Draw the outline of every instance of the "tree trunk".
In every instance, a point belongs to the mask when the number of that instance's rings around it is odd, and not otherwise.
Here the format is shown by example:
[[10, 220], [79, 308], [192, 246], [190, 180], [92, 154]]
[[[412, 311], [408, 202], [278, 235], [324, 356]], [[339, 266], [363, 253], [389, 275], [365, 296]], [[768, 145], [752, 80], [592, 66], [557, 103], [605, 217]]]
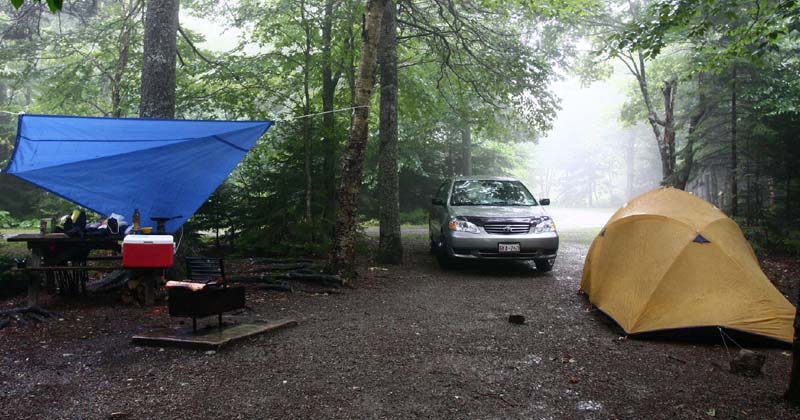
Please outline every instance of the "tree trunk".
[[[796, 307], [794, 326], [794, 337], [792, 345], [792, 349], [793, 359], [789, 387], [786, 395], [790, 402], [796, 405], [800, 405], [800, 306]], [[800, 296], [798, 301], [800, 303]]]
[[357, 89], [356, 85], [357, 81], [357, 68], [355, 64], [356, 50], [356, 44], [355, 40], [356, 36], [353, 30], [355, 23], [352, 19], [348, 27], [347, 47], [349, 51], [347, 69], [347, 81], [351, 96], [351, 106], [355, 107], [356, 101]]
[[[304, 168], [305, 186], [305, 222], [309, 224], [313, 223], [312, 216], [312, 188], [313, 184], [312, 171], [312, 135], [311, 119], [307, 116], [303, 121]], [[304, 100], [303, 107], [304, 115], [309, 115], [311, 111], [310, 106], [310, 102], [309, 83], [311, 67], [310, 59], [311, 55], [311, 31], [306, 17], [305, 6], [305, 1], [301, 0], [300, 7], [301, 20], [305, 30], [305, 44], [304, 55], [303, 82]]]
[[674, 183], [675, 188], [685, 190], [689, 180], [694, 162], [694, 146], [697, 135], [696, 131], [706, 114], [707, 106], [703, 83], [703, 74], [698, 75], [698, 103], [690, 118], [687, 136], [687, 143], [683, 151], [683, 165], [680, 171], [675, 174], [676, 179]]
[[635, 57], [631, 56], [627, 59], [622, 60], [636, 79], [647, 111], [648, 119], [659, 149], [662, 166], [662, 185], [672, 185], [675, 181], [674, 177], [676, 166], [674, 113], [675, 97], [677, 86], [677, 79], [672, 79], [665, 81], [662, 90], [664, 101], [664, 112], [665, 116], [663, 120], [659, 116], [650, 96], [644, 56], [639, 51]]
[[448, 133], [445, 138], [447, 149], [445, 161], [445, 175], [449, 177], [453, 177], [456, 173], [455, 166], [455, 161], [453, 147], [453, 143], [451, 139], [451, 135]]
[[737, 69], [734, 62], [732, 69], [731, 111], [731, 170], [730, 174], [731, 194], [731, 217], [736, 217], [738, 214], [738, 181], [737, 177], [738, 165], [737, 136], [737, 125], [738, 121], [737, 110]]
[[659, 147], [661, 153], [663, 182], [669, 185], [674, 184], [674, 179], [676, 167], [675, 138], [676, 134], [674, 122], [674, 116], [675, 98], [677, 86], [677, 80], [672, 79], [665, 82], [662, 91], [664, 102], [664, 120], [662, 125], [664, 129], [662, 141]]
[[461, 130], [462, 171], [462, 175], [466, 176], [470, 176], [473, 174], [472, 163], [472, 158], [471, 154], [472, 144], [471, 127], [468, 121], [464, 121]]
[[321, 65], [322, 79], [322, 97], [323, 125], [322, 129], [323, 133], [322, 147], [323, 159], [323, 191], [324, 203], [322, 217], [323, 221], [332, 225], [335, 208], [335, 164], [337, 143], [335, 124], [334, 107], [335, 91], [339, 76], [333, 77], [331, 56], [332, 40], [333, 6], [334, 0], [326, 0], [325, 4], [322, 28], [322, 61]]
[[175, 118], [176, 61], [177, 48], [176, 43], [176, 37], [178, 26], [179, 0], [148, 0], [146, 10], [143, 63], [142, 71], [140, 113], [140, 118]]
[[625, 143], [626, 180], [626, 200], [630, 200], [634, 195], [635, 165], [635, 144], [636, 138], [635, 134], [631, 134]]
[[349, 280], [355, 276], [355, 252], [357, 236], [357, 220], [358, 202], [361, 188], [364, 156], [366, 149], [368, 133], [369, 106], [374, 83], [374, 73], [383, 12], [386, 0], [367, 0], [367, 15], [362, 36], [362, 47], [359, 68], [359, 75], [356, 85], [355, 107], [352, 120], [349, 140], [342, 159], [342, 177], [339, 195], [339, 206], [337, 214], [334, 242], [330, 262], [330, 270]]
[[114, 74], [111, 83], [111, 115], [118, 118], [122, 116], [121, 99], [122, 80], [129, 60], [129, 56], [131, 41], [131, 36], [135, 23], [132, 21], [139, 11], [140, 3], [136, 2], [128, 2], [129, 10], [125, 8], [123, 2], [123, 13], [125, 13], [125, 18], [120, 33], [118, 43], [118, 56]]
[[378, 184], [380, 231], [377, 259], [380, 263], [393, 264], [402, 264], [403, 252], [401, 238], [401, 229], [399, 217], [398, 125], [398, 99], [396, 39], [397, 25], [397, 7], [394, 0], [386, 0], [383, 17], [380, 46], [380, 88], [379, 157]]

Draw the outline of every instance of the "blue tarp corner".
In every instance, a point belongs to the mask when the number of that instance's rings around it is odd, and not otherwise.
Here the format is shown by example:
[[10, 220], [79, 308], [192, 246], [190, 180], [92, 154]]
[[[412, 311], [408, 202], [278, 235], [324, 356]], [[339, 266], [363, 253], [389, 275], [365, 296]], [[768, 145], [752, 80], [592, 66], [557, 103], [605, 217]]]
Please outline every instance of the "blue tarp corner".
[[166, 224], [167, 232], [175, 232], [192, 216], [272, 125], [273, 121], [217, 121], [79, 117], [24, 114], [19, 117], [15, 149], [5, 171], [17, 177], [103, 215], [118, 213], [130, 218], [135, 208], [140, 211], [143, 225], [151, 225], [150, 217], [178, 217]]

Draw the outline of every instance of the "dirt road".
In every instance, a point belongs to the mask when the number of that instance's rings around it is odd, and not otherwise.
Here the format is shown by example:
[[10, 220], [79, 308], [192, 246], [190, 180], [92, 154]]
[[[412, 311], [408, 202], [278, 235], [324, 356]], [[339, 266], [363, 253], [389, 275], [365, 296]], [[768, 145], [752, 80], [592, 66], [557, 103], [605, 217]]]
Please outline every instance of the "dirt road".
[[[788, 380], [791, 358], [780, 349], [763, 350], [767, 357], [764, 377], [749, 379], [727, 373], [728, 353], [723, 346], [666, 343], [626, 339], [577, 293], [583, 261], [592, 233], [588, 231], [564, 232], [561, 254], [552, 273], [540, 274], [527, 264], [471, 264], [444, 273], [427, 252], [427, 239], [423, 234], [406, 237], [407, 258], [403, 267], [376, 268], [366, 260], [355, 289], [332, 295], [250, 290], [248, 297], [252, 310], [237, 316], [238, 320], [296, 318], [300, 323], [298, 327], [251, 339], [216, 353], [130, 346], [131, 334], [178, 323], [166, 315], [164, 306], [148, 309], [118, 303], [53, 301], [50, 307], [64, 313], [64, 320], [24, 329], [0, 329], [0, 418], [107, 418], [113, 414], [119, 418], [225, 418], [472, 419], [743, 418], [766, 419], [800, 418], [780, 397]], [[522, 314], [528, 319], [526, 325], [511, 325], [507, 320], [508, 314]]]

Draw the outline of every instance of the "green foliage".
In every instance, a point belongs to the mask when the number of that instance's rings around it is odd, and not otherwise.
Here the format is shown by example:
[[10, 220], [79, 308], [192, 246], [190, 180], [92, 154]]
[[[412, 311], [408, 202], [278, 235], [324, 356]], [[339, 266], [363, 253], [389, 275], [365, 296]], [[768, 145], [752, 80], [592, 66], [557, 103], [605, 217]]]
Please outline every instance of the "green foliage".
[[428, 225], [428, 213], [427, 209], [423, 208], [418, 208], [411, 211], [405, 212], [400, 212], [400, 223], [403, 225]]
[[[46, 0], [49, 10], [54, 13], [61, 10], [63, 6], [63, 0]], [[10, 0], [13, 6], [18, 9], [24, 4], [25, 0]], [[42, 3], [42, 0], [31, 0], [32, 3], [36, 3], [38, 4]]]
[[0, 228], [7, 229], [11, 228], [24, 229], [31, 229], [38, 228], [40, 223], [39, 219], [18, 220], [13, 217], [9, 211], [0, 210]]
[[758, 65], [763, 64], [765, 56], [778, 50], [800, 23], [800, 4], [795, 0], [740, 2], [723, 2], [711, 0], [661, 0], [650, 3], [643, 11], [644, 17], [629, 24], [625, 30], [614, 34], [610, 37], [610, 45], [617, 50], [633, 49], [643, 51], [645, 58], [656, 58], [669, 44], [700, 41], [697, 46], [703, 53], [705, 60], [696, 64], [695, 71], [717, 71], [725, 68], [732, 58], [747, 59]]
[[13, 217], [11, 217], [10, 213], [6, 211], [0, 210], [0, 228], [10, 228], [15, 226], [17, 222]]

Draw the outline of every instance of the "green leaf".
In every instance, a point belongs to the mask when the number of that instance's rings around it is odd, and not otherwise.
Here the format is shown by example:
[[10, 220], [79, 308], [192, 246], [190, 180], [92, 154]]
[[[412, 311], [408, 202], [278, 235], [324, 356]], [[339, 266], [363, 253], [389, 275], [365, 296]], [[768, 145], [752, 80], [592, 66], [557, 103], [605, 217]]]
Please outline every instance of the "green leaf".
[[55, 13], [56, 12], [61, 10], [63, 5], [63, 0], [47, 0], [48, 6], [51, 12]]
[[24, 2], [24, 0], [11, 0], [12, 5], [16, 8], [18, 9]]

